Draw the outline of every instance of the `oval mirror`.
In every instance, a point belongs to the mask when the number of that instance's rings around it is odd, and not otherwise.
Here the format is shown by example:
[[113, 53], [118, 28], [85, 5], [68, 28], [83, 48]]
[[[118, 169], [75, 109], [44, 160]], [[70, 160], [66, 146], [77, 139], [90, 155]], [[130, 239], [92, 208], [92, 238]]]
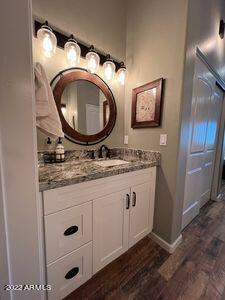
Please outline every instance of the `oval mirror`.
[[108, 86], [99, 76], [90, 73], [83, 69], [74, 69], [69, 71], [67, 70], [61, 72], [53, 79], [52, 83], [58, 79], [53, 90], [54, 96], [65, 136], [72, 142], [84, 145], [89, 145], [99, 143], [109, 136], [115, 124], [116, 118], [116, 104], [112, 92]]

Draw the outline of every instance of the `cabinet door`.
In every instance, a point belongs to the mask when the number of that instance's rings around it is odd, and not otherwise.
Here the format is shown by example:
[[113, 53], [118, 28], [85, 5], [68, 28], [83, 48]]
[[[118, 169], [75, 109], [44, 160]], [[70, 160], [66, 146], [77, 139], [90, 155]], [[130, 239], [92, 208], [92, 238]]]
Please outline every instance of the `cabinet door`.
[[97, 199], [93, 201], [93, 271], [94, 273], [98, 271], [123, 253], [128, 249], [128, 239], [129, 217], [129, 209], [127, 206], [127, 202], [130, 192], [129, 188], [122, 191], [110, 194], [101, 198]]
[[[133, 187], [131, 189], [131, 197], [130, 218], [129, 241], [129, 247], [133, 246], [136, 243], [149, 233], [151, 230], [151, 216], [150, 205], [155, 200], [152, 197], [151, 189], [151, 185], [148, 181], [148, 183], [144, 183]], [[153, 208], [151, 208], [153, 210], [154, 206]]]

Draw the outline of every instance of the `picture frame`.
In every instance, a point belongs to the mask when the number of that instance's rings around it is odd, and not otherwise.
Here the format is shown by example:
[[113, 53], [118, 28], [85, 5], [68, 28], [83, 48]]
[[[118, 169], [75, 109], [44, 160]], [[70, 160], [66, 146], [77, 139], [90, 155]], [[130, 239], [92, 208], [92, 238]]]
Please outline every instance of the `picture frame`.
[[156, 127], [160, 126], [161, 120], [162, 101], [163, 87], [163, 77], [152, 82], [150, 82], [134, 89], [132, 93], [132, 107], [131, 122], [131, 126], [133, 129], [137, 128], [141, 128]]

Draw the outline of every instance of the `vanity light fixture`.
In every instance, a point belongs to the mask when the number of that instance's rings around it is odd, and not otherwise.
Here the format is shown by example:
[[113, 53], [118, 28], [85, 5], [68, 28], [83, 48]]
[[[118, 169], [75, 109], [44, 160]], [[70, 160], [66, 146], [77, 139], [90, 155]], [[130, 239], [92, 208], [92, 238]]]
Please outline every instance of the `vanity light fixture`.
[[66, 53], [67, 59], [70, 65], [73, 66], [77, 66], [79, 64], [81, 51], [80, 47], [77, 43], [77, 42], [74, 38], [72, 34], [66, 43], [65, 42], [64, 49]]
[[120, 67], [117, 73], [118, 75], [118, 80], [120, 84], [124, 86], [125, 84], [125, 82], [127, 74], [127, 70], [123, 62], [121, 62], [120, 65]]
[[[54, 29], [54, 30], [49, 26], [47, 20], [44, 24], [38, 20], [34, 20], [34, 34], [38, 39], [41, 44], [41, 48], [43, 49], [44, 54], [48, 57], [52, 56], [55, 51], [57, 47], [66, 51], [65, 46], [69, 40], [73, 38], [58, 30]], [[80, 49], [80, 56], [87, 59], [86, 64], [87, 62], [89, 72], [97, 73], [99, 65], [103, 65], [106, 61], [107, 57], [104, 52], [96, 51], [93, 46], [89, 47], [88, 48], [87, 44], [80, 41], [76, 42], [75, 42]], [[80, 64], [75, 62], [75, 53], [73, 50], [69, 52], [68, 49], [69, 63], [76, 64], [75, 68]], [[117, 60], [113, 58], [113, 62], [115, 65], [115, 73], [121, 68], [121, 63]], [[124, 73], [119, 78], [124, 77]], [[120, 72], [125, 73], [124, 69]], [[70, 66], [74, 68], [74, 65]], [[79, 59], [76, 60], [79, 61]], [[77, 51], [77, 46], [76, 49]], [[66, 59], [66, 54], [65, 57]]]
[[97, 73], [99, 66], [100, 58], [96, 51], [97, 50], [95, 50], [93, 45], [91, 45], [87, 54], [86, 55], [87, 70], [91, 73]]
[[48, 24], [48, 22], [46, 21], [37, 32], [37, 38], [43, 50], [46, 57], [51, 57], [55, 52], [57, 44], [57, 40], [56, 37], [51, 28]]
[[106, 60], [103, 65], [104, 75], [106, 79], [106, 80], [110, 81], [114, 78], [115, 72], [115, 65], [109, 54], [106, 56]]

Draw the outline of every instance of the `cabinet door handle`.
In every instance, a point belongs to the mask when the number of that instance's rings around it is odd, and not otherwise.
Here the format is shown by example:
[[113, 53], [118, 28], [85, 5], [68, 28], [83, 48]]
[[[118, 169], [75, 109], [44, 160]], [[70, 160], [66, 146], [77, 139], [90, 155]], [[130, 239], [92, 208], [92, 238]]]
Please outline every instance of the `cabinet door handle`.
[[137, 193], [133, 192], [133, 197], [132, 206], [135, 207], [136, 205], [136, 194]]
[[129, 209], [130, 205], [130, 195], [128, 194], [126, 194], [126, 209]]
[[68, 228], [64, 231], [64, 235], [67, 236], [71, 235], [77, 232], [78, 230], [78, 226], [74, 225]]
[[79, 267], [75, 267], [71, 269], [71, 270], [66, 273], [65, 278], [66, 279], [71, 279], [76, 276], [79, 272]]

